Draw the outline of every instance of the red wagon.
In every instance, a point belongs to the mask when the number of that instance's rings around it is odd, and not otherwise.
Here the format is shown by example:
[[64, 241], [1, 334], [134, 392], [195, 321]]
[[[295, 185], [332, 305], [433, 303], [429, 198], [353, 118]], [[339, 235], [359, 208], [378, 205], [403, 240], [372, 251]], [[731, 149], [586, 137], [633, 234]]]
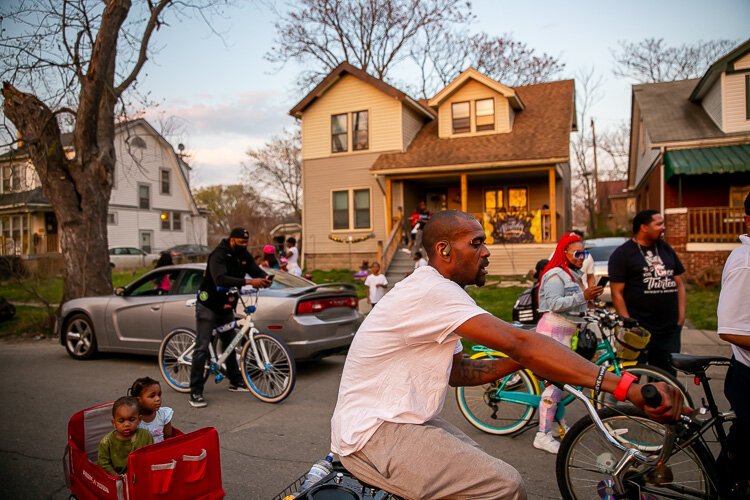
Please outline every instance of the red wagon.
[[112, 431], [112, 402], [92, 407], [78, 412], [72, 416], [68, 424], [68, 440], [63, 461], [67, 485], [73, 497], [80, 499], [110, 499], [114, 500], [184, 498], [208, 500], [224, 498], [225, 494], [222, 487], [219, 443], [217, 429], [209, 427], [185, 434], [175, 429], [175, 434], [171, 439], [136, 450], [129, 456], [127, 473], [122, 476], [110, 475], [97, 465], [98, 445], [103, 436]]

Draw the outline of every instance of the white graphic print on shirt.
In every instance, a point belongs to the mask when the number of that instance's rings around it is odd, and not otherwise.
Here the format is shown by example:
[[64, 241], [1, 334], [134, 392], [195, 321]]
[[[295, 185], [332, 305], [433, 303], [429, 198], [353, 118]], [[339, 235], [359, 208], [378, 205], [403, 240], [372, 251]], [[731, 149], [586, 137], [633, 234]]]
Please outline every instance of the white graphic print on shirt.
[[674, 276], [674, 270], [666, 267], [659, 255], [651, 250], [647, 250], [643, 255], [647, 265], [643, 269], [643, 281], [646, 286], [645, 294], [671, 293], [675, 291], [677, 286]]

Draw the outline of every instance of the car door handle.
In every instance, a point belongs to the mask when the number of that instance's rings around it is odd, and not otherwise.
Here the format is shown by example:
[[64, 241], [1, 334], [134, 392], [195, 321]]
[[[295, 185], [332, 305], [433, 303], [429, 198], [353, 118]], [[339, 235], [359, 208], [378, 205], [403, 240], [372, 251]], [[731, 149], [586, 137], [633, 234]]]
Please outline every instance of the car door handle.
[[160, 306], [151, 306], [151, 310], [154, 311], [158, 311], [160, 310]]

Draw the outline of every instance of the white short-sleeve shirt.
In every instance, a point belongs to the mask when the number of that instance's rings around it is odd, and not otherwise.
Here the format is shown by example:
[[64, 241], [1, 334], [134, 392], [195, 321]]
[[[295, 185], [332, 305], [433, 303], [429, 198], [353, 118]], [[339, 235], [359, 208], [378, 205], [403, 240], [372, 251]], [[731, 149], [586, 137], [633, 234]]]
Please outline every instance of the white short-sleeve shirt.
[[173, 415], [173, 410], [168, 407], [160, 407], [157, 411], [154, 419], [150, 422], [141, 421], [137, 427], [145, 429], [151, 433], [154, 443], [158, 443], [164, 441], [164, 427], [171, 422]]
[[360, 327], [349, 350], [342, 376], [337, 403], [331, 422], [332, 450], [340, 455], [348, 455], [361, 449], [381, 424], [385, 422], [421, 424], [437, 416], [443, 407], [454, 355], [461, 352], [462, 346], [454, 330], [472, 317], [486, 313], [459, 285], [443, 277], [432, 266], [422, 266], [400, 282], [379, 302]]
[[368, 296], [373, 305], [379, 302], [381, 298], [385, 295], [388, 282], [384, 274], [375, 275], [370, 273], [367, 277], [364, 283], [369, 289]]
[[[750, 293], [750, 235], [740, 235], [741, 246], [732, 251], [726, 262], [722, 276], [722, 283], [717, 312], [719, 334], [744, 335], [750, 335], [750, 311], [748, 297]], [[732, 344], [731, 346], [734, 357], [746, 366], [750, 367], [750, 350]]]

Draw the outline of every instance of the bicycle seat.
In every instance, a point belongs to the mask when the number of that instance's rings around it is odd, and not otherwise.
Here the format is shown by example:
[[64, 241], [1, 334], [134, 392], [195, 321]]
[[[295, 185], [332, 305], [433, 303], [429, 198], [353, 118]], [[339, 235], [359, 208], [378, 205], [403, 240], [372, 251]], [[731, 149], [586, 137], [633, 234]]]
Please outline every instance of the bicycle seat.
[[693, 374], [703, 371], [710, 365], [727, 365], [731, 362], [728, 358], [720, 356], [694, 356], [682, 354], [671, 354], [671, 364], [678, 370]]

